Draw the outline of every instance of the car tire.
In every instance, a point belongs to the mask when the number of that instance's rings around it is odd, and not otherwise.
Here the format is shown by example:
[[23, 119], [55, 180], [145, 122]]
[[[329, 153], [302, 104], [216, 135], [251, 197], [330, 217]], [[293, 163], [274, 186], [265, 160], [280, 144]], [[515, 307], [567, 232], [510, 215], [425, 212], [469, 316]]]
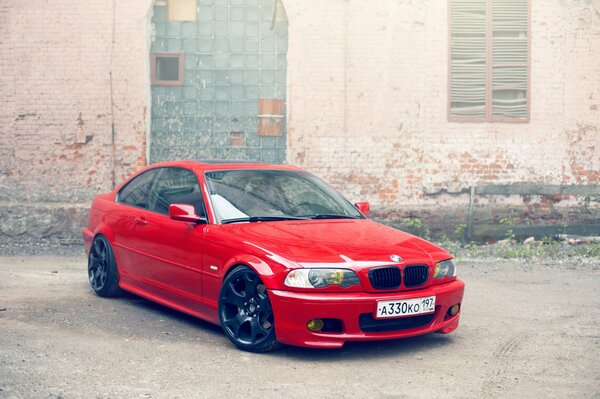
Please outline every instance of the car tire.
[[96, 294], [102, 297], [115, 297], [121, 295], [122, 291], [118, 284], [118, 278], [117, 267], [112, 248], [106, 236], [98, 235], [94, 240], [90, 249], [88, 260], [88, 275], [91, 288]]
[[246, 351], [260, 353], [275, 350], [282, 346], [276, 339], [273, 313], [266, 289], [259, 276], [251, 268], [244, 266], [238, 266], [227, 275], [220, 291], [218, 309], [220, 322], [226, 336], [239, 348]]

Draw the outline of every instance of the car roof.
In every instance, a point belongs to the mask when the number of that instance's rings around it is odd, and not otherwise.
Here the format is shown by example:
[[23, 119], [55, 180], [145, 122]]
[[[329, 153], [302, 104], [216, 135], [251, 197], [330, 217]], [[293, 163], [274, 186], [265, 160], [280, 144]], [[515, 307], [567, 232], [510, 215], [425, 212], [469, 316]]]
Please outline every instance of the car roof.
[[199, 161], [184, 160], [180, 161], [176, 161], [155, 163], [147, 167], [146, 169], [161, 167], [182, 167], [191, 169], [197, 172], [216, 170], [250, 169], [266, 169], [289, 170], [301, 170], [301, 169], [293, 166], [280, 164], [260, 163], [254, 163], [245, 161], [227, 160], [213, 160]]

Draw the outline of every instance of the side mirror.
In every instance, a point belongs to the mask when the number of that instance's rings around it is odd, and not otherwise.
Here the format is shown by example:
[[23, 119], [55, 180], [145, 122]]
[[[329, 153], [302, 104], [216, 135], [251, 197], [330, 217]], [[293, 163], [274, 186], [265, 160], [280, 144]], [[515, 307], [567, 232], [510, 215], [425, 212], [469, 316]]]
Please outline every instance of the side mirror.
[[362, 213], [362, 214], [366, 216], [367, 215], [370, 213], [370, 207], [369, 202], [364, 201], [362, 202], [358, 202], [353, 205]]
[[183, 204], [171, 204], [168, 209], [169, 217], [174, 220], [187, 222], [194, 223], [206, 223], [206, 219], [201, 217], [196, 214], [195, 209], [193, 205]]

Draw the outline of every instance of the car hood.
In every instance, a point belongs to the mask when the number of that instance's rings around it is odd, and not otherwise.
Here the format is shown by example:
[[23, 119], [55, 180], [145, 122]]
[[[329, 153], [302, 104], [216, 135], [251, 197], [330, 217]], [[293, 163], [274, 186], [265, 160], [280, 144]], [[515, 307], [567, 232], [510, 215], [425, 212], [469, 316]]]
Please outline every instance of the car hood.
[[446, 251], [424, 240], [404, 232], [364, 219], [354, 220], [344, 219], [262, 222], [221, 225], [220, 227], [249, 247], [272, 256], [282, 257], [303, 267], [341, 267], [355, 269], [398, 263], [391, 259], [392, 254], [400, 256], [403, 263], [420, 263], [431, 264], [435, 261], [451, 257]]

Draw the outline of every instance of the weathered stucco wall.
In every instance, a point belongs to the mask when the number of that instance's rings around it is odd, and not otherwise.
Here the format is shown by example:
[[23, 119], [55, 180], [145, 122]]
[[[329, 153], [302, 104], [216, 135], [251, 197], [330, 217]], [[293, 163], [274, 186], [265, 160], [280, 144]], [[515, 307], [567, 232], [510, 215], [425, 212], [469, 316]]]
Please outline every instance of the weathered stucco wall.
[[472, 185], [506, 182], [532, 182], [548, 184], [599, 184], [600, 178], [600, 3], [585, 1], [531, 1], [531, 119], [529, 123], [451, 123], [447, 121], [448, 51], [448, 4], [444, 1], [327, 1], [286, 1], [290, 27], [288, 102], [289, 123], [288, 161], [312, 170], [334, 184], [354, 200], [370, 200], [380, 215], [428, 209], [430, 213], [445, 207], [465, 208], [469, 195], [445, 194], [461, 192]]
[[[2, 45], [3, 79], [2, 92], [7, 104], [0, 110], [2, 121], [0, 143], [2, 159], [0, 200], [36, 202], [83, 202], [96, 192], [111, 189], [113, 165], [117, 179], [129, 174], [132, 167], [144, 165], [146, 120], [148, 89], [147, 81], [146, 16], [150, 1], [116, 2], [114, 45], [112, 28], [112, 0], [91, 3], [30, 0], [5, 3], [2, 12]], [[113, 123], [115, 155], [113, 160]]]
[[[370, 200], [377, 214], [389, 220], [410, 216], [430, 215], [430, 220], [451, 223], [461, 220], [469, 197], [462, 191], [471, 185], [505, 182], [529, 182], [549, 184], [600, 184], [600, 6], [597, 1], [571, 0], [531, 1], [531, 121], [527, 123], [447, 123], [447, 60], [448, 56], [447, 1], [284, 0], [289, 22], [288, 76], [287, 81], [288, 162], [302, 166], [320, 175], [353, 200]], [[91, 199], [146, 163], [150, 108], [148, 57], [152, 0], [82, 2], [49, 0], [7, 0], [0, 3], [0, 92], [4, 101], [0, 111], [0, 237], [22, 240], [49, 237], [67, 241], [77, 240]], [[490, 200], [498, 205], [524, 205], [521, 197]]]
[[120, 2], [108, 0], [97, 2], [27, 0], [23, 1], [4, 1], [0, 7], [0, 86], [3, 102], [0, 112], [0, 236], [24, 239], [30, 236], [36, 238], [50, 236], [71, 240], [77, 236], [91, 199], [97, 193], [111, 189], [113, 184], [145, 164], [147, 106], [149, 94], [147, 67], [147, 14], [150, 8], [150, 0]]

